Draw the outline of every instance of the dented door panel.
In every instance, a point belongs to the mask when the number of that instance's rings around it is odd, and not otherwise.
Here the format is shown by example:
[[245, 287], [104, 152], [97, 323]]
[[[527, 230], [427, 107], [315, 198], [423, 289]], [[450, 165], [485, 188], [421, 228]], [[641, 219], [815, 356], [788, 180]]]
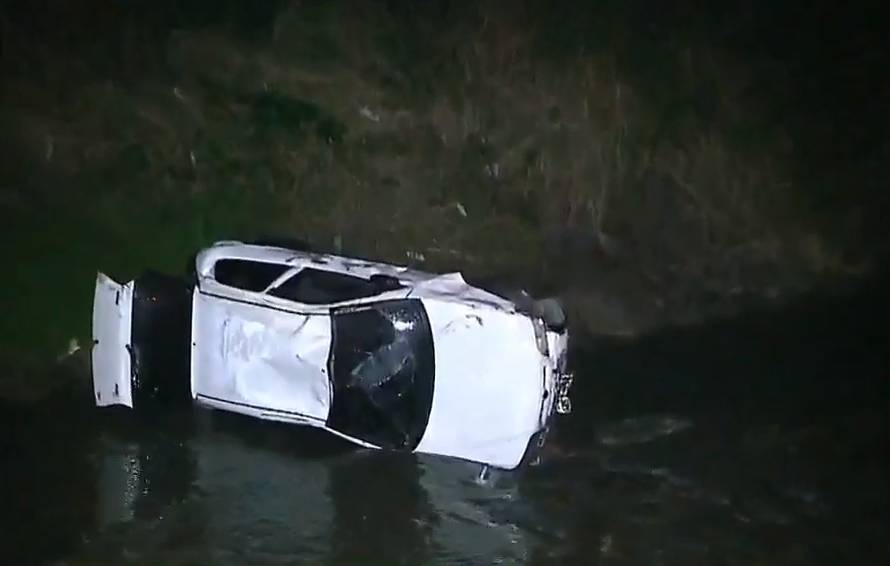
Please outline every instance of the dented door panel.
[[327, 418], [331, 400], [331, 390], [327, 367], [331, 341], [330, 317], [325, 315], [309, 315], [277, 311], [262, 306], [222, 299], [196, 292], [193, 299], [192, 362], [192, 395], [201, 403], [278, 421], [285, 417], [322, 425]]

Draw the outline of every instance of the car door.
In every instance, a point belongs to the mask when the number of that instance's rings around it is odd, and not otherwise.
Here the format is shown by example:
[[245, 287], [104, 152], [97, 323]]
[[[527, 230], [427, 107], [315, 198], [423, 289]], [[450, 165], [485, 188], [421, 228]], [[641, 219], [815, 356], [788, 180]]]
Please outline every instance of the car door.
[[276, 420], [324, 422], [330, 402], [330, 389], [325, 365], [331, 341], [330, 324], [327, 315], [276, 310], [261, 305], [228, 300], [196, 292], [193, 305], [192, 384], [193, 394], [198, 401], [230, 410]]
[[92, 320], [92, 333], [93, 343], [91, 355], [94, 395], [97, 406], [122, 405], [133, 408], [131, 384], [131, 325], [134, 282], [118, 283], [103, 273], [98, 273], [95, 287]]

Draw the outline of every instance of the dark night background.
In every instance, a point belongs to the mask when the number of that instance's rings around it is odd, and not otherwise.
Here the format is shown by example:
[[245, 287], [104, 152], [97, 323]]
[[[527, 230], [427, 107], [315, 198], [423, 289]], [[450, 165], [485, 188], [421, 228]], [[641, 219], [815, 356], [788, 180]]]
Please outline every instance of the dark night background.
[[[0, 407], [10, 437], [0, 444], [9, 501], [3, 520], [23, 544], [0, 544], [16, 563], [124, 563], [277, 562], [278, 539], [260, 526], [292, 519], [245, 513], [227, 547], [224, 520], [237, 488], [201, 480], [202, 473], [253, 458], [294, 493], [323, 492], [334, 519], [313, 514], [312, 526], [352, 544], [306, 542], [306, 562], [363, 563], [492, 562], [507, 547], [507, 563], [887, 563], [887, 421], [890, 343], [886, 327], [890, 140], [890, 23], [880, 2], [693, 0], [348, 1], [0, 0], [0, 254], [5, 258], [0, 297]], [[309, 460], [280, 429], [225, 424], [200, 432], [190, 416], [114, 433], [73, 391], [86, 385], [92, 288], [97, 269], [128, 279], [149, 267], [180, 275], [195, 250], [217, 239], [298, 238], [325, 249], [507, 282], [564, 298], [576, 338], [577, 412], [562, 426], [550, 464], [481, 493], [435, 463], [400, 460]], [[612, 421], [668, 412], [694, 421], [691, 436], [610, 451], [589, 440]], [[115, 458], [143, 462], [143, 481], [154, 481], [134, 518], [104, 525], [103, 464]], [[276, 494], [242, 471], [254, 500], [275, 508]], [[354, 506], [366, 477], [375, 476], [373, 497]], [[157, 508], [172, 517], [168, 532], [150, 520]], [[186, 440], [173, 450], [164, 442], [181, 424]], [[394, 526], [383, 539], [367, 519]], [[469, 526], [494, 523], [490, 540]], [[38, 509], [33, 525], [15, 520]], [[270, 553], [251, 555], [252, 541]], [[43, 546], [37, 540], [62, 524]]]

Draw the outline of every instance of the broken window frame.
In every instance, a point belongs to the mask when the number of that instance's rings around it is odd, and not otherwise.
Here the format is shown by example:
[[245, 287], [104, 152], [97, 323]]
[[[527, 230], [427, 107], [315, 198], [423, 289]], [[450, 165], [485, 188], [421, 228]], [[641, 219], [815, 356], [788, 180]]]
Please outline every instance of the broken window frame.
[[[284, 277], [279, 277], [265, 290], [265, 294], [297, 303], [316, 306], [341, 303], [354, 300], [370, 298], [380, 294], [384, 289], [370, 279], [338, 271], [306, 266], [298, 269]], [[312, 278], [319, 278], [323, 281], [310, 290], [319, 294], [317, 298], [304, 295], [298, 296], [295, 291], [306, 291], [298, 287], [305, 283], [307, 277]], [[345, 288], [351, 285], [355, 287], [351, 290], [330, 290], [340, 284]], [[279, 291], [285, 288], [296, 287], [293, 294], [285, 294]], [[332, 281], [338, 281], [333, 285], [327, 285]], [[330, 280], [324, 283], [325, 278]], [[312, 285], [311, 278], [308, 283]]]
[[[291, 270], [292, 266], [283, 263], [269, 262], [238, 258], [221, 258], [213, 264], [213, 277], [216, 282], [222, 285], [243, 291], [262, 294], [272, 285]], [[226, 272], [229, 265], [235, 266], [237, 264], [241, 264], [244, 271], [227, 274], [224, 278], [220, 277], [219, 268], [223, 267]], [[245, 278], [253, 285], [241, 284], [234, 279], [238, 277]], [[245, 266], [255, 266], [255, 270], [248, 270]], [[268, 270], [269, 273], [263, 273], [259, 270]], [[274, 271], [273, 277], [267, 276]]]

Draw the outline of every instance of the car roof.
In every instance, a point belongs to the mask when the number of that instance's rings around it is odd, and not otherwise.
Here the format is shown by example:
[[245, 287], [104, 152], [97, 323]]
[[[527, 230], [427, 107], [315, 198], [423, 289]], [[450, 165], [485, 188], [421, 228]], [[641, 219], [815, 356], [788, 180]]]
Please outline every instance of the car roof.
[[490, 308], [502, 311], [515, 312], [515, 305], [502, 297], [467, 284], [460, 272], [437, 274], [407, 267], [368, 260], [271, 246], [248, 244], [235, 241], [221, 241], [203, 250], [196, 257], [196, 268], [199, 276], [210, 277], [215, 263], [222, 259], [238, 259], [277, 264], [290, 265], [296, 268], [307, 267], [350, 275], [367, 279], [374, 275], [383, 275], [395, 278], [411, 290], [408, 297], [465, 304], [474, 307]]

